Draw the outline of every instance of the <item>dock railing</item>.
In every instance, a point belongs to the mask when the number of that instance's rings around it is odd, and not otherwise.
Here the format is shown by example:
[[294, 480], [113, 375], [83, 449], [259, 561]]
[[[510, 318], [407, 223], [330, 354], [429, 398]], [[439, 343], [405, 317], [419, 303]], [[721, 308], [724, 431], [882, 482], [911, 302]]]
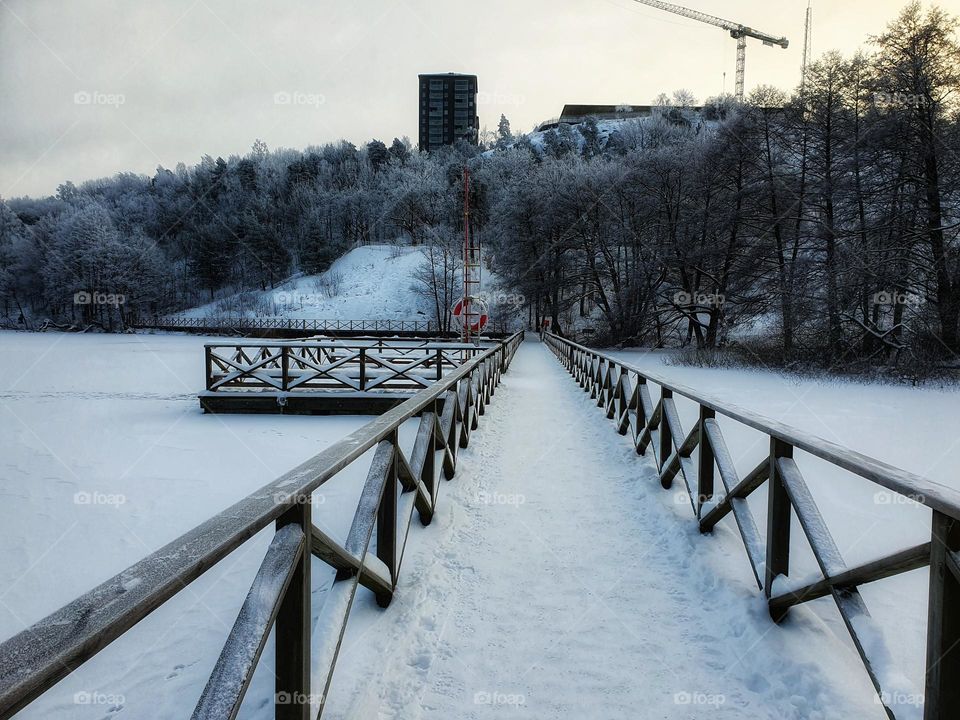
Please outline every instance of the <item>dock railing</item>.
[[[404, 547], [415, 508], [423, 525], [430, 522], [438, 502], [439, 475], [452, 480], [456, 469], [458, 448], [465, 448], [523, 337], [520, 332], [486, 349], [404, 402], [209, 520], [0, 645], [0, 719], [9, 718], [138, 623], [259, 532], [274, 523], [276, 532], [192, 716], [196, 719], [220, 720], [236, 717], [272, 627], [276, 627], [275, 718], [305, 720], [322, 712], [357, 588], [361, 585], [371, 590], [382, 607], [388, 606], [396, 589]], [[373, 457], [345, 543], [340, 544], [312, 523], [312, 493], [371, 449]], [[318, 657], [311, 659], [311, 558], [315, 555], [338, 571], [320, 612], [315, 631], [322, 634]], [[419, 415], [418, 433], [409, 456], [401, 447], [398, 438], [400, 425]], [[312, 672], [326, 678], [322, 687], [311, 688]], [[375, 552], [369, 552], [375, 532]]]
[[363, 392], [393, 390], [419, 390], [442, 378], [445, 373], [462, 365], [483, 352], [489, 346], [437, 341], [386, 340], [378, 339], [365, 341], [306, 340], [302, 341], [210, 343], [205, 345], [206, 390], [210, 392], [237, 391], [301, 391], [343, 390]]

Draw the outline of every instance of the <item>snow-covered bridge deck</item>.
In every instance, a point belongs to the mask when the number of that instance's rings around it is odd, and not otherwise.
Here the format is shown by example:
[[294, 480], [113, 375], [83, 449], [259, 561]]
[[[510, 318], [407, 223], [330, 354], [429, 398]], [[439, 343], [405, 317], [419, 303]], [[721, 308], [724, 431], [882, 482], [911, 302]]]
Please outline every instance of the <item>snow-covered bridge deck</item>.
[[487, 423], [461, 455], [457, 478], [442, 488], [444, 502], [429, 529], [411, 534], [395, 599], [388, 612], [366, 618], [348, 631], [330, 697], [329, 715], [333, 717], [428, 718], [778, 718], [885, 717], [852, 649], [810, 617], [777, 627], [771, 621], [739, 547], [701, 536], [689, 521], [689, 506], [662, 492], [654, 464], [637, 457], [629, 438], [621, 437], [543, 346], [529, 341], [521, 346], [497, 393], [496, 422]]

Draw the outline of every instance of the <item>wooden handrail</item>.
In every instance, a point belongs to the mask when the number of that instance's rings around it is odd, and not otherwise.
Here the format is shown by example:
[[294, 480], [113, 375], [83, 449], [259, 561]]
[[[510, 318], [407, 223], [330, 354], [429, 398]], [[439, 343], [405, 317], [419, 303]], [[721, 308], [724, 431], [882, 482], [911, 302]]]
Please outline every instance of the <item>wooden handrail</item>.
[[[766, 597], [771, 618], [780, 622], [790, 607], [831, 594], [888, 718], [896, 718], [901, 688], [883, 688], [890, 677], [890, 653], [859, 592], [858, 586], [930, 565], [930, 578], [924, 720], [944, 720], [960, 716], [960, 692], [955, 681], [960, 672], [960, 509], [959, 491], [709, 396], [611, 356], [550, 333], [543, 333], [542, 339], [584, 390], [604, 409], [621, 434], [630, 433], [638, 455], [650, 448], [663, 488], [669, 488], [677, 475], [683, 480], [702, 533], [709, 532], [728, 513], [732, 512], [756, 579]], [[847, 568], [793, 456], [797, 448], [932, 509], [931, 541], [860, 566]], [[769, 456], [740, 480], [716, 419], [718, 413], [766, 434], [770, 441]], [[790, 568], [791, 522], [795, 513], [823, 576], [785, 587]], [[765, 547], [745, 498], [766, 482], [768, 487]], [[684, 436], [674, 404], [675, 394], [697, 402], [700, 412], [697, 425]], [[718, 469], [726, 495], [714, 502], [714, 469]], [[652, 383], [661, 386], [661, 398], [654, 406], [647, 386]], [[696, 465], [689, 459], [696, 448], [699, 452]]]
[[956, 519], [960, 519], [960, 491], [881, 461], [851, 449], [703, 393], [654, 373], [643, 370], [629, 363], [549, 333], [550, 338], [624, 368], [648, 381], [774, 438], [829, 462], [886, 488]]
[[[309, 558], [314, 554], [326, 560], [325, 552], [312, 550], [313, 526], [310, 518], [311, 494], [319, 487], [375, 446], [391, 448], [392, 459], [386, 470], [390, 477], [400, 479], [398, 428], [409, 419], [419, 415], [428, 448], [417, 464], [405, 463], [405, 472], [428, 483], [429, 507], [420, 520], [428, 523], [437, 499], [432, 447], [441, 457], [448, 478], [455, 468], [457, 443], [467, 437], [523, 337], [519, 332], [444, 375], [443, 378], [250, 495], [0, 645], [0, 718], [5, 720], [68, 675], [272, 522], [281, 529], [292, 523], [300, 525], [302, 549], [297, 569], [290, 578], [276, 618], [276, 641], [283, 651], [277, 653], [278, 691], [296, 697], [309, 696], [310, 663], [309, 658]], [[341, 599], [347, 611], [363, 571], [338, 567], [338, 580], [329, 600]], [[349, 541], [332, 553], [341, 562], [359, 561], [366, 555], [366, 545]], [[368, 582], [378, 588], [380, 604], [389, 600], [380, 581], [383, 575], [376, 564], [364, 558], [361, 566], [371, 565]], [[444, 397], [444, 417], [452, 411], [450, 427], [438, 437], [437, 408]], [[420, 492], [407, 492], [399, 506], [403, 513], [425, 499]], [[277, 716], [301, 717], [304, 709], [277, 701]], [[459, 405], [457, 388], [464, 382], [471, 388], [465, 408]], [[399, 569], [398, 561], [388, 568], [392, 595]], [[395, 538], [407, 538], [406, 528], [396, 528]], [[236, 631], [256, 636], [253, 628], [241, 627]], [[357, 509], [358, 517], [370, 509], [365, 505]], [[328, 680], [337, 656], [332, 652]], [[389, 544], [384, 538], [378, 549]], [[372, 501], [367, 493], [363, 503]]]

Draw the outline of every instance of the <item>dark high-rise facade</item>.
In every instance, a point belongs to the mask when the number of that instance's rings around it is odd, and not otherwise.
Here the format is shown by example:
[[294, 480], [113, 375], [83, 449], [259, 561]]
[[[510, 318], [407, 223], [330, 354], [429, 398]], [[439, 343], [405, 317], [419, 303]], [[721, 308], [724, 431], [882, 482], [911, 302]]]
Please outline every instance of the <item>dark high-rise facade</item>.
[[444, 74], [419, 74], [419, 149], [428, 150], [444, 145], [449, 145], [461, 138], [476, 145], [478, 140], [479, 120], [477, 113], [477, 77], [473, 75], [448, 73]]

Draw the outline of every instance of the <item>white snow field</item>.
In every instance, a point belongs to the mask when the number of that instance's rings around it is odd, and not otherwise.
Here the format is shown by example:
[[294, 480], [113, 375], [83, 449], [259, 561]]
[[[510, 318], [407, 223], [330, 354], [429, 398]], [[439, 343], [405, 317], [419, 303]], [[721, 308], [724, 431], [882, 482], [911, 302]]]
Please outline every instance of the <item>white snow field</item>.
[[[796, 608], [782, 626], [771, 623], [740, 543], [727, 520], [710, 536], [700, 536], [687, 501], [661, 489], [650, 460], [639, 457], [546, 349], [528, 334], [450, 482], [442, 482], [437, 514], [429, 528], [412, 527], [395, 600], [384, 612], [363, 588], [358, 592], [324, 718], [595, 718], [882, 719], [884, 713], [829, 598]], [[194, 397], [202, 385], [201, 337], [0, 333], [0, 638], [8, 637], [204, 520], [370, 419], [277, 416], [203, 416]], [[191, 714], [269, 541], [263, 532], [17, 716], [24, 718], [182, 718]], [[931, 452], [956, 428], [956, 392], [788, 381], [769, 373], [663, 367], [661, 359], [640, 358], [676, 380], [756, 409], [870, 453], [857, 439], [879, 436], [889, 445], [872, 454], [897, 464], [896, 447], [906, 443], [898, 464], [957, 486], [958, 480], [922, 466], [924, 452]], [[929, 512], [875, 497], [875, 488], [801, 458], [799, 462], [848, 562], [867, 559], [926, 539]], [[864, 589], [864, 596], [914, 685], [922, 671], [926, 571], [917, 571]], [[335, 537], [344, 538], [368, 463], [363, 458], [317, 493], [314, 521]], [[269, 643], [240, 716], [259, 720], [272, 717], [273, 647]], [[741, 473], [767, 452], [752, 431], [741, 431], [720, 421]], [[318, 616], [331, 575], [314, 561], [313, 613]], [[795, 578], [813, 572], [799, 529], [795, 530]], [[750, 502], [763, 531], [762, 492]], [[804, 396], [790, 411], [786, 388]], [[689, 428], [691, 407], [678, 403], [684, 425]], [[917, 706], [899, 708], [898, 718], [920, 714]], [[936, 467], [957, 467], [954, 453]], [[809, 427], [816, 415], [831, 429]]]
[[[365, 417], [311, 417], [201, 414], [196, 395], [203, 387], [203, 343], [210, 338], [170, 335], [96, 335], [0, 332], [0, 638], [6, 639], [240, 499], [370, 420]], [[16, 717], [30, 718], [187, 718], [200, 694], [271, 537], [261, 534]], [[341, 538], [346, 532], [366, 468], [357, 466], [318, 493], [316, 520]], [[272, 677], [259, 678], [259, 695], [272, 697]]]

